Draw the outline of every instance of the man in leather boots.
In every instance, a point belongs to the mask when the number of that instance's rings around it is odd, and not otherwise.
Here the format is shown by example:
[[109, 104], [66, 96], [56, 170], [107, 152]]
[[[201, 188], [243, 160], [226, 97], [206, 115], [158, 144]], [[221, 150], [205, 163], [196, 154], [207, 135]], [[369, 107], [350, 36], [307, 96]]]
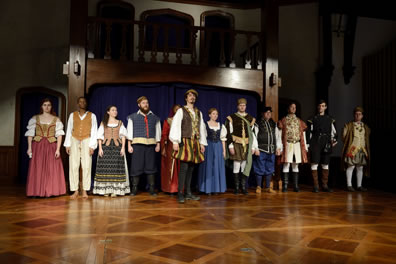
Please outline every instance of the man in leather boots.
[[252, 165], [252, 155], [257, 148], [257, 141], [252, 131], [252, 128], [255, 123], [255, 118], [254, 118], [246, 112], [246, 107], [247, 101], [244, 97], [237, 100], [237, 106], [238, 112], [227, 117], [225, 124], [227, 131], [227, 142], [230, 158], [233, 162], [233, 172], [235, 188], [234, 194], [240, 194], [239, 186], [241, 186], [241, 191], [244, 195], [248, 194], [246, 187], [246, 182], [249, 176]]
[[155, 152], [159, 152], [160, 150], [161, 129], [160, 118], [154, 114], [152, 112], [149, 107], [149, 100], [144, 96], [142, 96], [137, 99], [139, 110], [135, 113], [132, 114], [127, 117], [128, 123], [127, 127], [128, 151], [131, 155], [131, 159], [130, 174], [132, 178], [132, 184], [131, 195], [133, 196], [137, 194], [140, 175], [145, 174], [147, 175], [147, 181], [149, 185], [149, 191], [150, 195], [155, 196], [157, 195], [155, 191], [155, 174], [157, 171], [157, 167], [155, 161]]
[[318, 169], [318, 165], [321, 164], [322, 168], [322, 190], [325, 192], [332, 192], [332, 189], [328, 185], [330, 156], [332, 149], [337, 143], [337, 133], [334, 119], [325, 113], [328, 104], [322, 99], [318, 104], [318, 114], [307, 120], [308, 127], [306, 132], [307, 138], [307, 145], [309, 145], [311, 160], [311, 169], [314, 186], [312, 191], [316, 193], [319, 192]]

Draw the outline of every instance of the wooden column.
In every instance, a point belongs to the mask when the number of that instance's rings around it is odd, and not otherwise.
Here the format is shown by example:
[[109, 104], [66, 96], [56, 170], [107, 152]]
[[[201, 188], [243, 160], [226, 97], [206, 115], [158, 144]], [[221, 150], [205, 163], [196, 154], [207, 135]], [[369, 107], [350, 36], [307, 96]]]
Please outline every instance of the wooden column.
[[[278, 68], [279, 52], [279, 7], [277, 0], [264, 0], [261, 10], [261, 20], [262, 44], [263, 76], [263, 101], [266, 106], [271, 106], [273, 110], [273, 119], [278, 121], [278, 82], [279, 72]], [[274, 83], [270, 85], [270, 77], [272, 73], [275, 76]]]
[[[68, 107], [67, 112], [69, 113], [76, 109], [76, 102], [77, 98], [84, 95], [86, 79], [86, 50], [85, 52], [87, 30], [86, 28], [88, 12], [88, 0], [70, 0], [71, 5], [70, 6], [70, 36], [69, 65], [69, 70], [68, 101]], [[79, 66], [79, 73], [75, 73], [75, 63], [78, 62]]]

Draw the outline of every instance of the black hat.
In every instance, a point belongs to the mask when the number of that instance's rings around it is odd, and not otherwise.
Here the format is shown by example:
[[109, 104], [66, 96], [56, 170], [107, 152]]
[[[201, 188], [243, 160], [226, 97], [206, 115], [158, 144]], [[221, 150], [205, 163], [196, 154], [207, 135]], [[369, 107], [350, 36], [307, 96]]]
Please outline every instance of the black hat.
[[269, 112], [267, 111], [273, 112], [272, 109], [272, 107], [268, 106], [264, 106], [262, 109], [262, 113]]

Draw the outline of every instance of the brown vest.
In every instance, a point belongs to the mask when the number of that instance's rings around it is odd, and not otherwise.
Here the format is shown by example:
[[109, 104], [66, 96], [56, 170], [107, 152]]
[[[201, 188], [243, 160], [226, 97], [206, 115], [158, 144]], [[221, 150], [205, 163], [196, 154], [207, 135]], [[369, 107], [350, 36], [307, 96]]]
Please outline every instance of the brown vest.
[[[183, 113], [183, 117], [181, 125], [181, 137], [184, 138], [192, 138], [193, 132], [193, 122], [192, 117], [186, 107], [182, 107]], [[194, 108], [195, 115], [195, 119], [199, 119], [198, 120], [197, 126], [194, 132], [195, 138], [199, 139], [200, 137], [199, 131], [200, 123], [200, 111], [196, 108]]]
[[56, 136], [55, 138], [56, 126], [57, 117], [54, 117], [50, 124], [41, 124], [40, 122], [38, 114], [36, 117], [36, 124], [35, 135], [33, 139], [34, 141], [39, 142], [43, 139], [41, 138], [47, 138], [47, 140], [51, 143], [53, 143], [57, 141]]
[[81, 141], [85, 139], [90, 137], [91, 132], [92, 120], [92, 113], [88, 112], [86, 116], [83, 120], [80, 119], [78, 111], [77, 111], [73, 113], [73, 127], [72, 136], [77, 139]]
[[119, 138], [119, 133], [121, 126], [122, 122], [120, 120], [119, 123], [117, 127], [104, 127], [104, 139], [103, 144], [106, 144], [104, 145], [109, 146], [112, 138], [114, 140], [114, 144], [118, 147], [121, 142], [122, 144], [120, 137]]

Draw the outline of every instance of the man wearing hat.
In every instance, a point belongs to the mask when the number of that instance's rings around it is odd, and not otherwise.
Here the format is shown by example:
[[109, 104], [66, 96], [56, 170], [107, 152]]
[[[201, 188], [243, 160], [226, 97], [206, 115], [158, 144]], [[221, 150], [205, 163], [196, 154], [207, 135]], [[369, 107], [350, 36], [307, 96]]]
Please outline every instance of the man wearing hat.
[[253, 129], [255, 135], [257, 139], [258, 147], [255, 151], [255, 155], [258, 156], [253, 158], [253, 168], [256, 176], [256, 180], [257, 184], [256, 193], [261, 193], [261, 186], [263, 177], [265, 177], [265, 192], [273, 193], [270, 187], [271, 178], [275, 170], [275, 153], [280, 143], [280, 132], [275, 122], [272, 118], [272, 107], [263, 107], [260, 120], [256, 123]]
[[278, 127], [281, 131], [281, 135], [282, 143], [277, 151], [281, 153], [281, 162], [283, 165], [283, 169], [282, 192], [287, 192], [287, 189], [289, 177], [290, 163], [292, 166], [292, 171], [294, 187], [294, 192], [299, 192], [298, 180], [299, 176], [299, 170], [298, 165], [301, 163], [308, 163], [307, 154], [307, 147], [305, 139], [305, 131], [307, 127], [304, 121], [296, 116], [296, 103], [293, 102], [288, 105], [288, 115], [280, 120], [278, 123]]
[[233, 160], [233, 170], [235, 187], [234, 194], [239, 194], [239, 185], [241, 185], [242, 194], [248, 194], [246, 187], [246, 180], [249, 176], [252, 164], [252, 155], [257, 148], [257, 140], [252, 132], [252, 128], [255, 123], [255, 118], [254, 118], [246, 112], [246, 106], [247, 102], [245, 98], [240, 98], [237, 102], [237, 106], [238, 112], [228, 116], [225, 124], [227, 129], [227, 144], [230, 155], [230, 159]]
[[207, 140], [204, 132], [206, 128], [203, 120], [202, 113], [194, 105], [198, 95], [197, 91], [190, 89], [185, 93], [184, 98], [186, 102], [186, 105], [177, 110], [174, 116], [170, 131], [169, 138], [173, 143], [173, 158], [180, 160], [180, 167], [178, 183], [178, 199], [179, 203], [183, 203], [187, 200], [199, 200], [200, 197], [193, 195], [191, 189], [191, 184], [192, 176], [195, 165], [204, 161], [204, 156], [205, 146], [207, 146]]
[[367, 174], [369, 170], [368, 168], [370, 157], [370, 143], [369, 139], [370, 133], [370, 129], [367, 125], [362, 122], [363, 114], [364, 112], [362, 107], [356, 107], [354, 110], [354, 121], [345, 124], [343, 131], [343, 136], [344, 146], [342, 152], [342, 160], [346, 168], [347, 186], [348, 191], [355, 191], [352, 185], [352, 177], [353, 171], [356, 166], [357, 188], [358, 191], [367, 191], [367, 189], [362, 186], [363, 173], [363, 169], [365, 166]]
[[139, 179], [140, 175], [145, 174], [147, 175], [147, 181], [149, 185], [149, 193], [154, 196], [156, 195], [155, 188], [155, 174], [157, 171], [155, 160], [155, 152], [159, 152], [160, 150], [161, 129], [160, 118], [151, 111], [149, 107], [149, 100], [144, 96], [142, 96], [137, 99], [139, 110], [135, 113], [132, 114], [127, 117], [128, 123], [127, 128], [128, 152], [132, 153], [130, 170], [130, 174], [132, 178], [132, 186], [131, 195], [136, 195], [138, 187]]
[[317, 107], [318, 110], [318, 114], [308, 119], [307, 122], [308, 127], [306, 133], [307, 145], [309, 145], [311, 160], [311, 170], [314, 184], [313, 191], [315, 193], [319, 192], [318, 169], [318, 165], [321, 164], [322, 168], [322, 190], [325, 192], [333, 192], [328, 186], [330, 156], [333, 146], [337, 145], [337, 133], [335, 125], [335, 119], [325, 114], [327, 107], [325, 100], [320, 100]]

